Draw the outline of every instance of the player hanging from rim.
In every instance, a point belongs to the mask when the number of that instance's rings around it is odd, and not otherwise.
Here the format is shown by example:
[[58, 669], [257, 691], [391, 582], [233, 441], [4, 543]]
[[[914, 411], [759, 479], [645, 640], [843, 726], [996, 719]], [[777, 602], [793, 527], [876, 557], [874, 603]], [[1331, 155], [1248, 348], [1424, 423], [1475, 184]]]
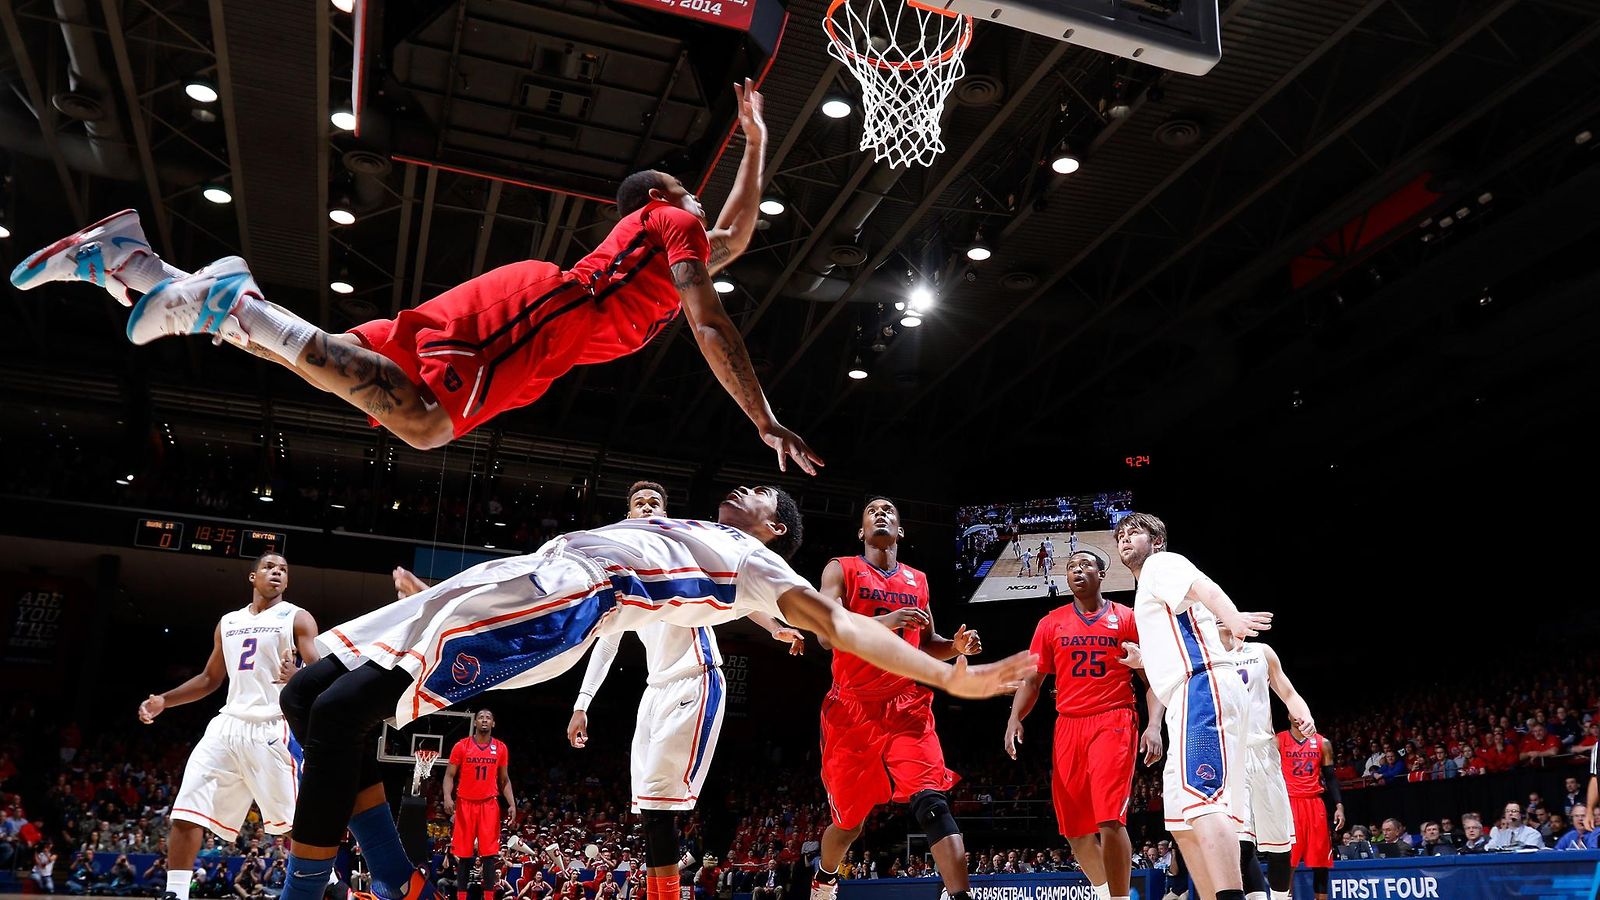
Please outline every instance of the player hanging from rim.
[[166, 708], [198, 701], [227, 683], [227, 700], [191, 753], [172, 807], [165, 895], [170, 900], [189, 900], [191, 880], [205, 828], [230, 842], [236, 839], [254, 800], [259, 808], [267, 834], [289, 835], [296, 797], [300, 748], [289, 731], [279, 707], [279, 694], [296, 667], [295, 653], [308, 665], [320, 657], [314, 643], [317, 630], [312, 614], [282, 599], [289, 582], [289, 566], [283, 555], [269, 552], [256, 559], [248, 576], [252, 589], [250, 605], [222, 616], [214, 632], [213, 649], [203, 672], [162, 694], [152, 694], [139, 705], [138, 716], [144, 724], [151, 724]]
[[1243, 777], [1237, 725], [1245, 707], [1244, 685], [1231, 673], [1232, 661], [1223, 649], [1217, 625], [1224, 624], [1236, 635], [1248, 638], [1271, 627], [1271, 613], [1241, 613], [1224, 592], [1184, 557], [1166, 550], [1167, 532], [1164, 523], [1152, 514], [1132, 513], [1120, 521], [1114, 532], [1120, 558], [1137, 581], [1134, 610], [1139, 632], [1145, 675], [1164, 710], [1169, 743], [1163, 777], [1163, 800], [1167, 829], [1178, 843], [1199, 893], [1208, 900], [1243, 900], [1237, 829], [1241, 822], [1234, 809], [1234, 796]]
[[[1309, 708], [1285, 674], [1275, 650], [1261, 642], [1238, 640], [1226, 626], [1219, 625], [1219, 634], [1247, 691], [1246, 713], [1240, 724], [1239, 742], [1244, 754], [1244, 789], [1235, 799], [1243, 820], [1239, 833], [1241, 849], [1240, 863], [1247, 900], [1266, 900], [1270, 890], [1272, 900], [1288, 900], [1293, 875], [1289, 853], [1295, 841], [1294, 823], [1278, 749], [1278, 740], [1272, 725], [1271, 694], [1275, 693], [1285, 705], [1290, 722], [1304, 735], [1317, 733]], [[1257, 854], [1258, 849], [1268, 865], [1265, 878]]]
[[1289, 862], [1291, 875], [1303, 860], [1312, 871], [1314, 894], [1318, 900], [1328, 900], [1333, 853], [1329, 823], [1331, 803], [1332, 831], [1344, 829], [1345, 818], [1338, 778], [1335, 773], [1333, 747], [1321, 734], [1303, 734], [1295, 723], [1291, 722], [1290, 729], [1277, 734], [1277, 744], [1282, 766], [1282, 775], [1290, 801], [1293, 818], [1294, 840]]
[[385, 798], [382, 777], [370, 747], [381, 721], [403, 727], [418, 716], [466, 702], [488, 690], [526, 687], [554, 678], [577, 663], [597, 636], [665, 622], [691, 628], [724, 622], [755, 612], [783, 619], [898, 674], [936, 685], [958, 696], [980, 697], [1003, 693], [1034, 668], [1026, 652], [987, 666], [943, 665], [910, 647], [884, 627], [823, 598], [785, 562], [802, 538], [803, 521], [793, 499], [778, 487], [736, 488], [720, 503], [717, 522], [661, 518], [633, 519], [553, 539], [536, 553], [487, 562], [321, 634], [317, 644], [328, 656], [294, 676], [280, 699], [285, 714], [305, 749], [300, 799], [294, 814], [295, 846], [288, 863], [289, 879], [279, 900], [319, 900], [347, 823], [363, 849], [381, 896], [420, 900], [434, 893], [430, 880], [407, 860]]
[[[645, 837], [646, 897], [639, 900], [680, 900], [680, 852], [676, 813], [696, 809], [721, 730], [726, 697], [719, 650], [714, 631], [708, 626], [690, 628], [659, 622], [636, 631], [646, 651], [647, 685], [639, 703], [630, 755], [632, 811], [641, 817]], [[585, 748], [589, 739], [587, 710], [615, 660], [622, 633], [602, 636], [595, 644], [566, 730], [573, 748]], [[645, 519], [667, 515], [666, 490], [657, 482], [638, 481], [628, 489], [627, 519]], [[789, 644], [791, 655], [804, 654], [804, 635], [759, 612], [748, 617], [769, 631], [775, 639]], [[723, 804], [709, 797], [703, 807], [712, 817], [723, 812]], [[706, 853], [725, 853], [727, 848], [708, 839], [701, 841]]]
[[1014, 698], [1004, 737], [1005, 752], [1014, 760], [1023, 738], [1022, 720], [1031, 712], [1047, 675], [1055, 676], [1056, 716], [1051, 787], [1059, 827], [1099, 900], [1126, 900], [1130, 896], [1132, 845], [1126, 829], [1137, 743], [1142, 745], [1146, 766], [1162, 758], [1160, 713], [1152, 691], [1146, 691], [1147, 705], [1154, 710], [1148, 728], [1140, 735], [1133, 686], [1134, 670], [1127, 663], [1139, 663], [1138, 632], [1132, 609], [1104, 598], [1100, 591], [1107, 562], [1097, 552], [1085, 549], [1069, 555], [1064, 568], [1074, 602], [1057, 608], [1039, 622], [1029, 650], [1040, 658], [1039, 670], [1026, 679]]
[[[900, 672], [888, 671], [834, 643], [833, 684], [821, 710], [822, 777], [832, 819], [822, 835], [819, 864], [811, 890], [811, 900], [831, 900], [837, 890], [840, 864], [873, 808], [891, 802], [909, 804], [912, 822], [925, 834], [949, 899], [970, 900], [965, 844], [945, 793], [958, 779], [945, 765], [931, 710], [932, 693]], [[980, 635], [961, 626], [950, 639], [934, 631], [925, 574], [899, 561], [898, 544], [904, 533], [896, 505], [882, 496], [870, 498], [863, 511], [858, 537], [864, 543], [861, 556], [832, 559], [824, 569], [820, 593], [851, 613], [872, 615], [883, 626], [902, 633], [901, 645], [941, 661], [981, 653]]]
[[[470, 861], [481, 862], [485, 895], [492, 900], [500, 869], [500, 839], [502, 820], [508, 825], [514, 822], [517, 808], [509, 775], [509, 750], [503, 742], [493, 737], [495, 719], [492, 711], [484, 707], [474, 714], [472, 733], [458, 741], [450, 751], [442, 788], [442, 800], [445, 813], [452, 817], [452, 851], [461, 865], [471, 870]], [[457, 900], [468, 900], [464, 879], [457, 892]], [[498, 815], [496, 800], [504, 799], [505, 816]]]
[[799, 436], [779, 423], [769, 406], [740, 334], [712, 286], [710, 275], [728, 265], [748, 247], [758, 219], [766, 132], [761, 97], [748, 80], [735, 86], [746, 147], [728, 202], [709, 231], [699, 200], [672, 176], [654, 170], [635, 173], [623, 180], [617, 199], [621, 220], [595, 250], [566, 272], [546, 261], [521, 261], [487, 272], [389, 320], [371, 321], [336, 336], [265, 300], [243, 260], [227, 256], [191, 275], [164, 263], [149, 246], [134, 211], [118, 213], [29, 256], [11, 274], [12, 284], [24, 291], [52, 281], [87, 281], [101, 286], [126, 305], [130, 291], [145, 293], [130, 313], [128, 335], [136, 345], [175, 335], [209, 334], [285, 366], [312, 385], [346, 400], [414, 448], [428, 449], [444, 445], [507, 410], [532, 403], [573, 366], [606, 362], [640, 350], [683, 310], [698, 345], [718, 380], [777, 454], [780, 470], [791, 459], [810, 475], [822, 461]]

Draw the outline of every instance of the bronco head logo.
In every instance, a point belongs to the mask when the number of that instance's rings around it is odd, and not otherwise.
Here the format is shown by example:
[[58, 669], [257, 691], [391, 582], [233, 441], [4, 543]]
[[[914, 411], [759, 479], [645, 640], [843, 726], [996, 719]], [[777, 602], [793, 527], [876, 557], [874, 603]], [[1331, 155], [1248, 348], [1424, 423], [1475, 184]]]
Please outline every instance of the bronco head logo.
[[456, 683], [463, 685], [469, 685], [476, 681], [481, 673], [481, 662], [475, 657], [463, 652], [457, 654], [452, 664], [451, 669], [452, 676]]
[[1216, 772], [1214, 768], [1208, 764], [1201, 764], [1196, 768], [1195, 773], [1198, 778], [1204, 781], [1210, 781], [1216, 779]]

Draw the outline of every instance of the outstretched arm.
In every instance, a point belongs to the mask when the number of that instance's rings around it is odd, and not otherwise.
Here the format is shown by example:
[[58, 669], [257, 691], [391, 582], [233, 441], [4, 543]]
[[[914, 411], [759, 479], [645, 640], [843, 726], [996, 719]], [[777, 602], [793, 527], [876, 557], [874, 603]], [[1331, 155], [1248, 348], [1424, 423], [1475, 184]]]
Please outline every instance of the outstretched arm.
[[778, 605], [785, 620], [815, 633], [833, 645], [889, 672], [936, 687], [955, 696], [981, 698], [1015, 691], [1022, 679], [1037, 668], [1033, 656], [1027, 652], [1019, 653], [993, 664], [968, 667], [964, 656], [953, 666], [938, 662], [868, 617], [851, 612], [808, 587], [793, 587], [778, 597]]
[[589, 660], [567, 729], [567, 736], [572, 747], [582, 749], [587, 743], [587, 709], [608, 674], [620, 646], [621, 633], [602, 636], [596, 643], [590, 654]]
[[707, 234], [711, 249], [708, 261], [709, 272], [715, 273], [723, 269], [746, 250], [756, 229], [764, 177], [764, 158], [767, 133], [762, 114], [763, 98], [747, 77], [742, 85], [736, 84], [734, 88], [739, 104], [739, 121], [746, 142], [743, 156], [730, 194], [719, 215], [715, 225]]
[[696, 342], [718, 380], [757, 428], [762, 440], [777, 452], [780, 471], [786, 471], [787, 460], [792, 459], [808, 474], [814, 475], [822, 461], [798, 435], [779, 424], [774, 415], [755, 373], [742, 337], [712, 287], [706, 265], [694, 259], [686, 259], [672, 265], [671, 271]]
[[1238, 639], [1254, 636], [1259, 633], [1270, 629], [1273, 614], [1269, 612], [1241, 612], [1221, 588], [1208, 577], [1201, 575], [1189, 588], [1186, 598], [1202, 604], [1214, 615], [1221, 624], [1228, 627]]
[[1303, 736], [1308, 736], [1316, 733], [1315, 724], [1306, 702], [1297, 691], [1283, 670], [1278, 655], [1270, 646], [1261, 645], [1269, 667], [1269, 682], [1273, 691], [1284, 703], [1291, 721], [1301, 732]]
[[[139, 707], [138, 714], [141, 721], [149, 725], [167, 707], [189, 703], [209, 695], [227, 682], [226, 664], [223, 658], [219, 623], [215, 630], [213, 650], [203, 671], [174, 688], [162, 694], [151, 694]], [[271, 664], [270, 659], [263, 664]]]
[[804, 654], [805, 640], [801, 632], [764, 613], [752, 612], [747, 617], [750, 621], [766, 630], [775, 640], [787, 643], [789, 647], [789, 654], [796, 656]]

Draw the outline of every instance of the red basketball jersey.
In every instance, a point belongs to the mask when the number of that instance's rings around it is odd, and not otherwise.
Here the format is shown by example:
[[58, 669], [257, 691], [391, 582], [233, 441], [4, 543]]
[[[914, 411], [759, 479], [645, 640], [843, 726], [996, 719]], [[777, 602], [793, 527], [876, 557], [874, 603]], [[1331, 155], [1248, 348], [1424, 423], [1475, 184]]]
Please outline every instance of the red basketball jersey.
[[1040, 660], [1039, 672], [1055, 676], [1056, 708], [1059, 713], [1072, 716], [1092, 715], [1112, 709], [1134, 707], [1133, 670], [1117, 661], [1124, 656], [1123, 642], [1139, 642], [1133, 611], [1128, 607], [1108, 600], [1094, 616], [1084, 616], [1075, 603], [1069, 603], [1052, 611], [1037, 626], [1030, 649]]
[[499, 769], [509, 764], [509, 757], [506, 745], [498, 739], [491, 739], [488, 745], [480, 745], [470, 736], [460, 740], [451, 751], [449, 762], [457, 768], [456, 788], [458, 798], [465, 800], [479, 800], [495, 798], [499, 793]]
[[1277, 734], [1281, 762], [1286, 786], [1290, 797], [1311, 797], [1323, 795], [1324, 789], [1321, 774], [1321, 767], [1323, 759], [1323, 739], [1320, 734], [1311, 736], [1304, 741], [1298, 741], [1286, 730]]
[[593, 295], [611, 313], [598, 324], [590, 323], [582, 341], [585, 348], [577, 362], [583, 364], [607, 361], [638, 350], [677, 316], [682, 304], [670, 267], [687, 259], [706, 263], [710, 250], [704, 223], [693, 214], [662, 201], [652, 201], [639, 210], [623, 218], [595, 250], [576, 263], [569, 271], [590, 287]]
[[[861, 556], [836, 558], [844, 574], [843, 604], [848, 610], [875, 618], [905, 607], [929, 610], [927, 582], [923, 573], [902, 563], [889, 573], [877, 569]], [[833, 682], [836, 687], [860, 697], [887, 697], [900, 693], [916, 684], [909, 679], [889, 673], [853, 655], [834, 649], [832, 666]], [[921, 647], [923, 632], [908, 629], [896, 632], [914, 647]]]

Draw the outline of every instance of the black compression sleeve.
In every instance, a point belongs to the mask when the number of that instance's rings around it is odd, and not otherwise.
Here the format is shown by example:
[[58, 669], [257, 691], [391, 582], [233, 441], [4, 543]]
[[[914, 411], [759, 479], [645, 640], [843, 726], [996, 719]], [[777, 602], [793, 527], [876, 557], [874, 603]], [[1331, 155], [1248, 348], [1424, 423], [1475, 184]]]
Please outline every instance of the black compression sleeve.
[[1334, 767], [1330, 765], [1323, 765], [1321, 770], [1325, 791], [1333, 804], [1342, 804], [1342, 796], [1340, 790], [1339, 781], [1335, 773]]

